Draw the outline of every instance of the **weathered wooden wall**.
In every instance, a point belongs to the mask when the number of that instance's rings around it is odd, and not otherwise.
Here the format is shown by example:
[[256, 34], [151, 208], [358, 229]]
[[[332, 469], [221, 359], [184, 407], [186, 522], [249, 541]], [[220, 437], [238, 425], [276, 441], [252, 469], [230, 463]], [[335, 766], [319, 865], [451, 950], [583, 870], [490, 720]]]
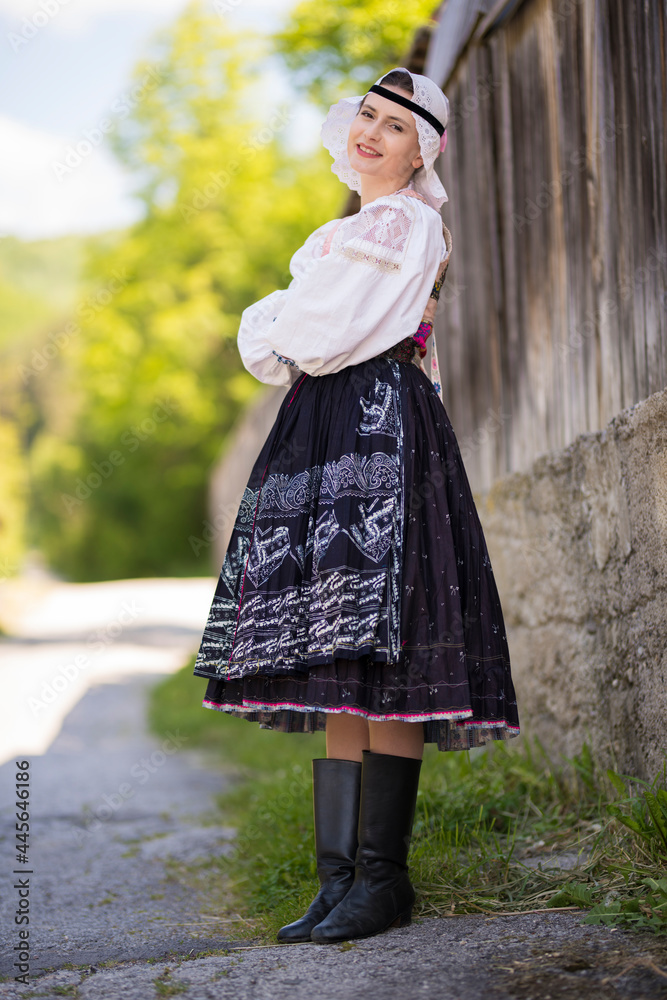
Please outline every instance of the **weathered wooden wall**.
[[667, 386], [667, 73], [665, 0], [530, 0], [502, 27], [468, 45], [444, 86], [451, 112], [446, 153], [440, 158], [443, 181], [450, 197], [441, 213], [454, 238], [454, 249], [436, 325], [445, 405], [460, 442], [473, 488], [485, 489], [506, 472], [526, 469], [539, 454], [568, 445], [581, 433], [598, 430], [624, 408]]

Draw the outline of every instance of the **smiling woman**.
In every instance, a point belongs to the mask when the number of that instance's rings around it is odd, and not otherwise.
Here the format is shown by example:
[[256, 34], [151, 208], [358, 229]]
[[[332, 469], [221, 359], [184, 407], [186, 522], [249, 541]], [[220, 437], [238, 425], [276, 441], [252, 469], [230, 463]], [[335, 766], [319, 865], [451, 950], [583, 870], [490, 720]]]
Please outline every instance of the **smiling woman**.
[[461, 750], [518, 735], [518, 721], [502, 612], [482, 531], [454, 432], [444, 409], [437, 377], [429, 380], [422, 362], [453, 243], [438, 210], [448, 197], [433, 166], [444, 145], [449, 102], [433, 81], [400, 68], [380, 79], [365, 97], [344, 98], [332, 107], [322, 128], [322, 140], [334, 159], [332, 170], [362, 197], [358, 214], [322, 225], [291, 258], [292, 282], [244, 310], [237, 340], [244, 364], [260, 381], [290, 387], [246, 486], [196, 661], [195, 674], [209, 679], [203, 705], [285, 732], [326, 731], [327, 759], [313, 761], [316, 850], [321, 889], [305, 915], [279, 932], [279, 940], [328, 942], [366, 936], [409, 921], [415, 896], [406, 869], [424, 741], [444, 750]]
[[[356, 117], [350, 125], [347, 148], [347, 154], [352, 167], [364, 174], [364, 198], [369, 202], [385, 191], [388, 184], [395, 190], [399, 190], [423, 163], [416, 124], [413, 116], [407, 110], [401, 115], [397, 113], [397, 106], [394, 100], [382, 95], [373, 93], [370, 98], [366, 94]], [[381, 86], [393, 94], [412, 98], [411, 80], [405, 78], [395, 71], [388, 78], [400, 80], [402, 86], [391, 85], [386, 77]]]

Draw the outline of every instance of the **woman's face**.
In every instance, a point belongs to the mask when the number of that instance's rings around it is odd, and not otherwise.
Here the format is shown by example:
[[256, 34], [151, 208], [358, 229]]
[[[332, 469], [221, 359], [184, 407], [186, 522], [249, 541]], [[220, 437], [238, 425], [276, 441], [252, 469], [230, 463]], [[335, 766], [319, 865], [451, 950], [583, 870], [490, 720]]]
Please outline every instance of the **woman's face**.
[[[348, 138], [347, 151], [351, 166], [360, 173], [380, 178], [409, 177], [415, 169], [423, 165], [415, 121], [411, 111], [377, 93], [371, 93], [365, 97], [361, 108], [351, 123]], [[412, 94], [394, 86], [388, 86], [387, 89], [411, 100]]]

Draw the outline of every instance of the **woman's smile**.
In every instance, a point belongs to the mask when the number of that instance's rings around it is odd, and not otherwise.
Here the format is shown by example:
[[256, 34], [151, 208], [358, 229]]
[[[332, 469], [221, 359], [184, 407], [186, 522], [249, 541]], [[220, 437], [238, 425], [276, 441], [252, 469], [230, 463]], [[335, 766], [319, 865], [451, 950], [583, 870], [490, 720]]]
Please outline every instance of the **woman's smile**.
[[360, 143], [358, 143], [356, 147], [359, 155], [366, 157], [378, 157], [382, 155], [382, 154], [374, 150], [370, 147]]

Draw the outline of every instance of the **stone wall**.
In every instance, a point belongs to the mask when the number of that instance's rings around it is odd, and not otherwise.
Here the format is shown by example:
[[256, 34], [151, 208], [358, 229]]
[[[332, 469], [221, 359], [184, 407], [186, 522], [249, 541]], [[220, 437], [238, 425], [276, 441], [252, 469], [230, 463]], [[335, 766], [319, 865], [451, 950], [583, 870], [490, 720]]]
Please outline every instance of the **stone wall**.
[[481, 496], [476, 497], [503, 606], [523, 731], [538, 735], [553, 752], [577, 753], [585, 739], [601, 757], [624, 772], [647, 778], [661, 770], [667, 748], [667, 389], [618, 414], [602, 431], [581, 435], [567, 448], [539, 457], [527, 473], [513, 473], [499, 479]]

